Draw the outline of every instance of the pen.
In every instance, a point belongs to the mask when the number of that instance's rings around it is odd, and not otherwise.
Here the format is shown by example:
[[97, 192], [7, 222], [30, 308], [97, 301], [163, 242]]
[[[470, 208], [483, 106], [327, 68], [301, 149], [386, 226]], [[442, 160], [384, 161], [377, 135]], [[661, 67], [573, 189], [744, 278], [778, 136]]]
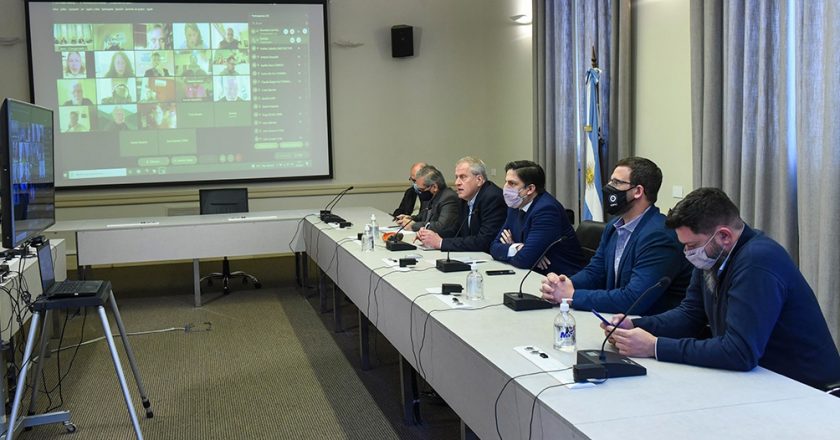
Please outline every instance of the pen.
[[614, 326], [614, 324], [613, 324], [607, 320], [599, 313], [595, 310], [591, 310], [593, 314], [601, 320], [605, 325], [610, 326]]

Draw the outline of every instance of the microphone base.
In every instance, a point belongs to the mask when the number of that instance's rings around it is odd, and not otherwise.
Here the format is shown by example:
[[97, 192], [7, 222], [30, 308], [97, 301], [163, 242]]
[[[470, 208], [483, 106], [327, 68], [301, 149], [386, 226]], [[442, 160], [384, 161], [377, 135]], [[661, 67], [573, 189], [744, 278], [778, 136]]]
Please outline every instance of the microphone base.
[[452, 272], [471, 271], [471, 266], [463, 262], [457, 260], [443, 259], [437, 259], [436, 262], [436, 267], [439, 271], [447, 273]]
[[508, 292], [504, 294], [503, 301], [504, 305], [515, 311], [521, 311], [547, 309], [552, 309], [555, 305], [536, 296], [528, 294], [522, 294], [518, 292]]
[[386, 244], [386, 248], [390, 251], [403, 251], [414, 250], [418, 248], [414, 245], [400, 241], [391, 241], [389, 240], [385, 242]]
[[623, 377], [640, 376], [646, 375], [646, 368], [635, 362], [628, 357], [617, 353], [598, 350], [583, 350], [577, 352], [577, 364], [573, 366], [573, 377], [576, 382], [581, 382], [591, 379], [610, 379]]

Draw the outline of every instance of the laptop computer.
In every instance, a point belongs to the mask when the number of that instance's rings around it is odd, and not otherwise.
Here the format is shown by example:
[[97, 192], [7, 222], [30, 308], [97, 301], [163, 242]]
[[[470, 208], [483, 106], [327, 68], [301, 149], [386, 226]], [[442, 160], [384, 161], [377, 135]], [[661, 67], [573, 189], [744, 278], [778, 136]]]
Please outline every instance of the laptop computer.
[[52, 257], [49, 241], [47, 241], [37, 248], [37, 255], [39, 266], [42, 288], [42, 292], [50, 299], [82, 297], [95, 296], [103, 287], [104, 281], [78, 281], [68, 280], [56, 282]]

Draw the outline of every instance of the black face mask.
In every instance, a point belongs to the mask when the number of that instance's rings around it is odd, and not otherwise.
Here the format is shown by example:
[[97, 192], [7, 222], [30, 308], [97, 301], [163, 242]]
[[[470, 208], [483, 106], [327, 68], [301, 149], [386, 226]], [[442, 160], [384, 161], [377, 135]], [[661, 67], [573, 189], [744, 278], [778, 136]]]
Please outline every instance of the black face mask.
[[425, 202], [429, 201], [433, 198], [433, 194], [427, 188], [427, 190], [419, 192], [418, 197], [421, 202]]
[[609, 185], [605, 185], [602, 190], [606, 212], [611, 215], [620, 215], [630, 209], [630, 203], [627, 199], [627, 192], [634, 188], [631, 188], [623, 191], [615, 188]]

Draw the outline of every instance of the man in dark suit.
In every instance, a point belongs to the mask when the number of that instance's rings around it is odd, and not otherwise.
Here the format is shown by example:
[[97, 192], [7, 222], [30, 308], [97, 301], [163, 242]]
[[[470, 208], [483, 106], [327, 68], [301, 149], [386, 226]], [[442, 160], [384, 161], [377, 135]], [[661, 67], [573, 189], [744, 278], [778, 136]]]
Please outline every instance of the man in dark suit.
[[487, 180], [486, 167], [482, 160], [472, 157], [464, 157], [457, 162], [455, 172], [455, 186], [460, 202], [460, 212], [456, 234], [451, 238], [444, 238], [434, 231], [422, 228], [418, 232], [418, 237], [426, 247], [446, 251], [475, 251], [488, 252], [491, 243], [498, 233], [505, 220], [506, 208], [501, 189], [492, 182]]
[[657, 313], [675, 307], [683, 298], [691, 277], [691, 266], [683, 255], [683, 246], [678, 242], [675, 232], [665, 227], [665, 217], [654, 204], [662, 181], [662, 174], [656, 163], [640, 157], [628, 157], [618, 162], [607, 185], [603, 188], [606, 213], [618, 216], [607, 224], [596, 253], [586, 267], [574, 276], [560, 272], [550, 274], [543, 282], [541, 290], [545, 299], [558, 302], [565, 298], [572, 298], [572, 308], [615, 313], [627, 313], [629, 308], [645, 291], [653, 286], [665, 275], [672, 280], [670, 285], [659, 286], [645, 297], [630, 313], [635, 314]]
[[[530, 268], [535, 266], [535, 270], [541, 273], [564, 271], [575, 273], [580, 270], [583, 256], [579, 242], [565, 212], [565, 208], [549, 193], [545, 191], [545, 173], [541, 166], [531, 161], [513, 161], [506, 165], [506, 175], [503, 195], [508, 208], [504, 225], [491, 245], [490, 252], [494, 259], [511, 264], [520, 268]], [[551, 244], [563, 237], [567, 237], [548, 251], [542, 259], [539, 258]]]
[[417, 172], [427, 164], [423, 162], [419, 162], [414, 164], [413, 164], [410, 170], [409, 180], [412, 184], [405, 192], [400, 204], [398, 208], [394, 210], [392, 216], [395, 218], [401, 215], [413, 215], [415, 208], [418, 192], [416, 183], [417, 179]]
[[414, 216], [402, 215], [396, 219], [399, 224], [409, 230], [417, 231], [424, 227], [438, 233], [443, 237], [452, 237], [456, 231], [458, 224], [459, 202], [458, 196], [452, 189], [447, 187], [442, 173], [433, 166], [427, 165], [419, 170], [417, 174], [417, 186], [419, 191], [418, 198], [423, 202], [428, 202], [427, 206]]

